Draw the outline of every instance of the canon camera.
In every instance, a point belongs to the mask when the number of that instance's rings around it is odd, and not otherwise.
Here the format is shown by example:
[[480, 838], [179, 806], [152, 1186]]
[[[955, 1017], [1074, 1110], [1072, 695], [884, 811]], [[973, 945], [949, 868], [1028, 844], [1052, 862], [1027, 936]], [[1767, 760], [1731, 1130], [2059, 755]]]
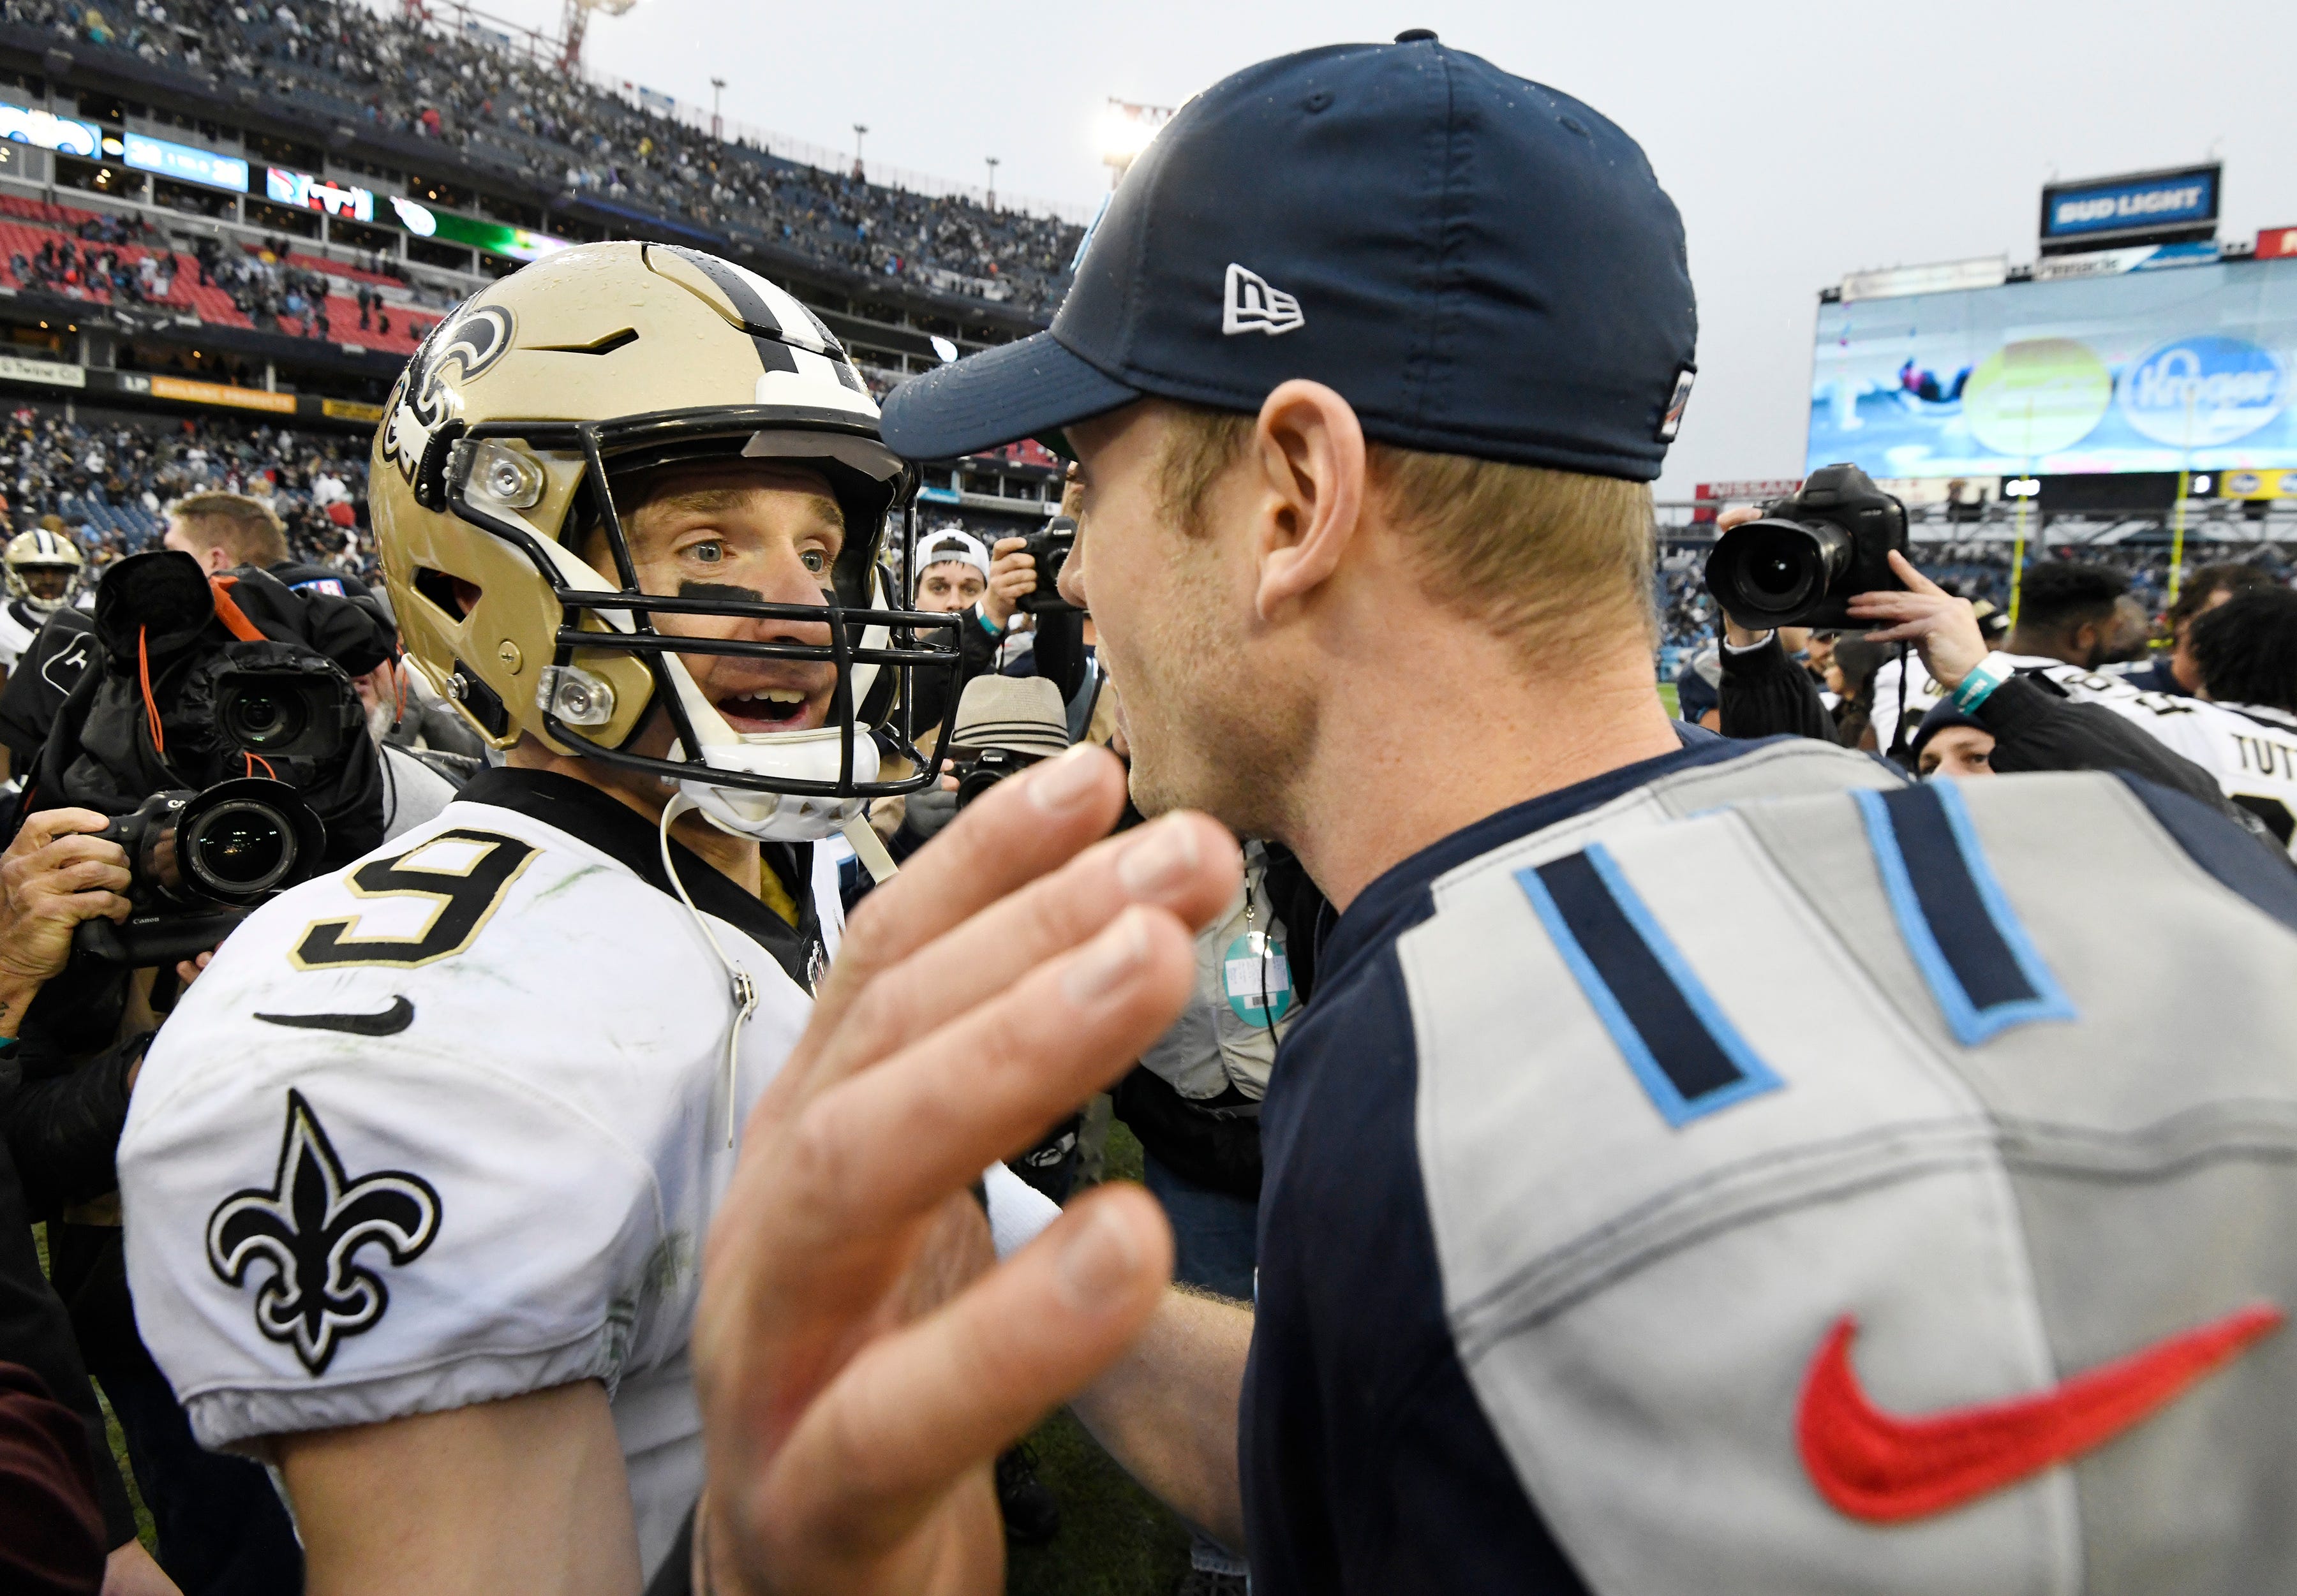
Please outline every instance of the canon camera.
[[1074, 608], [1059, 596], [1056, 584], [1075, 542], [1076, 522], [1065, 516], [1050, 520], [1042, 531], [1025, 538], [1023, 551], [1033, 558], [1037, 586], [1017, 600], [1017, 608], [1026, 613], [1066, 612]]
[[1887, 556], [1906, 548], [1906, 517], [1902, 501], [1882, 490], [1857, 465], [1835, 464], [1811, 473], [1798, 494], [1768, 506], [1761, 517], [1728, 531], [1718, 539], [1705, 566], [1706, 585], [1723, 609], [1741, 624], [1758, 629], [1785, 627], [1846, 628], [1852, 625], [1848, 607], [1850, 597], [1861, 592], [1901, 588]]
[[169, 964], [213, 946], [251, 908], [317, 874], [325, 848], [325, 829], [319, 816], [292, 786], [260, 777], [226, 780], [200, 792], [176, 790], [152, 794], [135, 811], [114, 818], [97, 836], [119, 843], [128, 855], [132, 910], [124, 924], [99, 918], [83, 922], [75, 934], [75, 948], [102, 960], [134, 967]]
[[996, 747], [984, 747], [971, 758], [955, 762], [951, 772], [956, 778], [955, 807], [961, 810], [1001, 780], [1039, 761], [1043, 756]]

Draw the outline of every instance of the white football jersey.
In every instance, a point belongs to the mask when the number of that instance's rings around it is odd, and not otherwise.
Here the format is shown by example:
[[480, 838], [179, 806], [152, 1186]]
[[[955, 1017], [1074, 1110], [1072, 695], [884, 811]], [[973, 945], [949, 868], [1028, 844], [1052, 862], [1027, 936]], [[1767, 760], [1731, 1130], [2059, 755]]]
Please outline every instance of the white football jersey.
[[[2005, 654], [2002, 657], [2021, 673], [2047, 678], [2075, 702], [2125, 702], [2138, 696], [2140, 689], [2120, 675], [2099, 671], [2043, 656], [2028, 656]], [[1896, 651], [1875, 671], [1873, 711], [1870, 722], [1875, 732], [1877, 751], [1888, 753], [1898, 719], [1898, 693], [1901, 667]], [[1908, 651], [1906, 712], [1910, 740], [1923, 714], [1945, 695], [1917, 652]]]
[[46, 617], [32, 611], [27, 600], [18, 597], [0, 605], [0, 670], [12, 671], [17, 662], [44, 624]]
[[729, 978], [693, 918], [663, 884], [654, 826], [598, 790], [561, 776], [501, 769], [484, 772], [434, 819], [344, 870], [284, 893], [236, 930], [161, 1032], [144, 1066], [118, 1153], [130, 1278], [140, 1329], [206, 1446], [255, 1451], [268, 1436], [450, 1409], [592, 1378], [606, 1384], [627, 1465], [646, 1568], [668, 1549], [702, 1482], [701, 1433], [687, 1359], [700, 1246], [737, 1157], [732, 1135], [806, 1024], [821, 947], [802, 851], [795, 929], [683, 849], [679, 876], [760, 996], [729, 1082]]
[[2263, 706], [2227, 704], [2154, 691], [2098, 695], [2095, 699], [2141, 727], [2175, 752], [2211, 772], [2228, 799], [2257, 816], [2281, 843], [2297, 855], [2297, 716]]

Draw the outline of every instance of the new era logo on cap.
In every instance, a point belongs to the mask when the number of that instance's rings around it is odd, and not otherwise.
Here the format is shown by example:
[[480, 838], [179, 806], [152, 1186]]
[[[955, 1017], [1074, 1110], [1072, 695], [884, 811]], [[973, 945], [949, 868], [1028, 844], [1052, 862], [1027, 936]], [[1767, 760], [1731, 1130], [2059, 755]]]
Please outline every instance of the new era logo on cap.
[[1343, 395], [1370, 440], [1390, 447], [1646, 481], [1655, 478], [1683, 419], [1696, 344], [1696, 315], [1680, 218], [1634, 141], [1590, 106], [1415, 31], [1397, 45], [1331, 45], [1249, 67], [1190, 100], [1148, 144], [1112, 195], [1048, 331], [921, 374], [887, 396], [882, 435], [905, 458], [938, 461], [1112, 414], [1147, 396], [1250, 415], [1287, 380], [1316, 381]]
[[1272, 336], [1296, 330], [1305, 323], [1297, 298], [1274, 287], [1258, 275], [1231, 261], [1226, 269], [1223, 294], [1223, 333], [1229, 335], [1257, 330]]

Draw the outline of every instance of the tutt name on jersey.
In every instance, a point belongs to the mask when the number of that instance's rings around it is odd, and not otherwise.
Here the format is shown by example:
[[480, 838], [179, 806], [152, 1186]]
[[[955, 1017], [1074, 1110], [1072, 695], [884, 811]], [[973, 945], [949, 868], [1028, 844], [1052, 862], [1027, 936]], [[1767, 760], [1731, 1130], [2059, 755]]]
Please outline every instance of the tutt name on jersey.
[[2242, 769], [2290, 780], [2297, 780], [2297, 746], [2250, 734], [2235, 734], [2234, 739], [2240, 751]]

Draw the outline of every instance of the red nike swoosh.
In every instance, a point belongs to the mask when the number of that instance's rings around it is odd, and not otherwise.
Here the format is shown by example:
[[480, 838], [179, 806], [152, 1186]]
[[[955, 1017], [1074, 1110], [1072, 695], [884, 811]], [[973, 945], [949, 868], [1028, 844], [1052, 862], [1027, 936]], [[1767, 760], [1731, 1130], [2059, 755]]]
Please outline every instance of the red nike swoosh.
[[2163, 1340], [2128, 1357], [2071, 1378], [2046, 1392], [1910, 1419], [1888, 1413], [1871, 1404], [1848, 1359], [1857, 1322], [1847, 1315], [1835, 1323], [1812, 1361], [1798, 1411], [1798, 1444], [1806, 1469], [1822, 1496], [1846, 1516], [1875, 1522], [1904, 1521], [1947, 1511], [2093, 1449], [2138, 1423], [2285, 1322], [2284, 1312], [2261, 1304]]

